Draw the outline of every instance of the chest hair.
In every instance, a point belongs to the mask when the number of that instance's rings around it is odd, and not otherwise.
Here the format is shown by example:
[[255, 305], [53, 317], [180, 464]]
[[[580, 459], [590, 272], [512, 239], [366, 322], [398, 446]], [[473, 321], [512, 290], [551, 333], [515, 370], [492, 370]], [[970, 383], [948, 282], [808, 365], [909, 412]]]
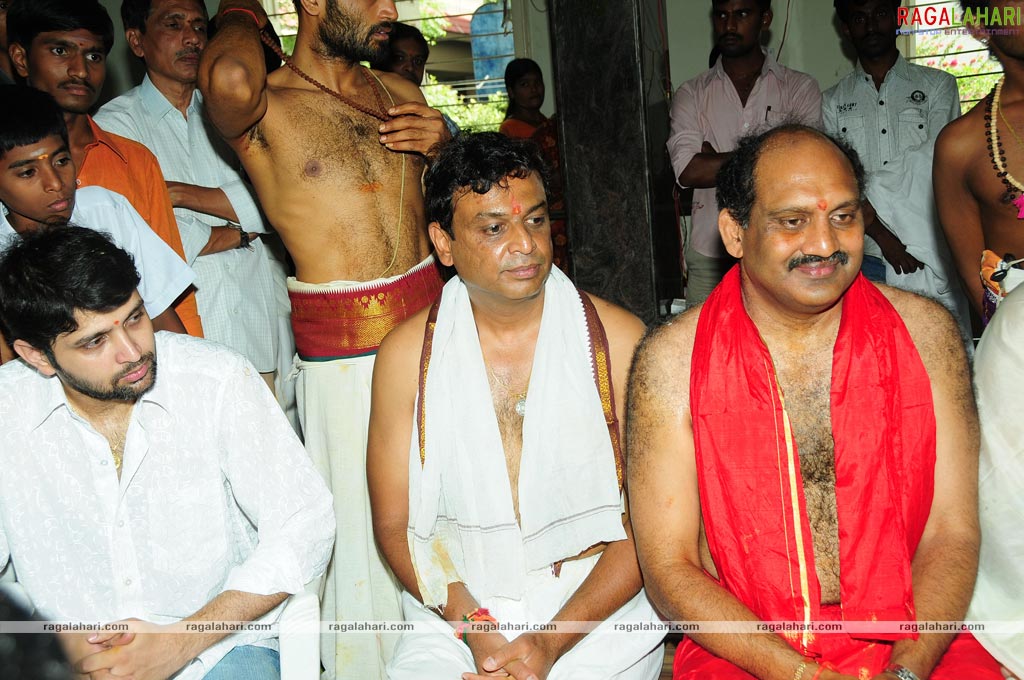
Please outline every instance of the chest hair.
[[834, 451], [830, 412], [831, 367], [832, 354], [829, 346], [829, 351], [810, 356], [801, 355], [791, 364], [777, 363], [778, 377], [784, 393], [786, 408], [797, 444], [807, 512], [812, 535], [817, 576], [821, 585], [822, 603], [837, 603], [839, 599], [838, 523], [835, 490], [836, 485]]

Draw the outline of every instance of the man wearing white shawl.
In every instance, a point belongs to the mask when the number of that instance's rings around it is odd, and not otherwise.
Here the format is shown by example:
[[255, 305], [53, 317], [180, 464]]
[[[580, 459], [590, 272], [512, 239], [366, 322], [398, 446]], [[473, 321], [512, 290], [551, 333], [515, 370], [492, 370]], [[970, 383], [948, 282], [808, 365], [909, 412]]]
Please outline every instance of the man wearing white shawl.
[[[660, 631], [618, 632], [634, 623], [650, 629], [657, 618], [644, 594], [623, 499], [618, 423], [623, 411], [613, 396], [624, 385], [631, 358], [645, 326], [623, 309], [582, 293], [551, 264], [551, 244], [542, 161], [533, 146], [495, 134], [464, 135], [446, 145], [424, 178], [429, 232], [439, 260], [459, 273], [446, 285], [438, 303], [397, 327], [381, 345], [374, 373], [367, 467], [375, 534], [384, 556], [405, 588], [403, 607], [406, 619], [419, 625], [401, 638], [388, 669], [388, 678], [470, 678], [506, 674], [519, 680], [586, 678], [654, 679], [662, 664]], [[489, 614], [496, 623], [463, 624]], [[536, 626], [555, 622], [554, 632], [539, 632]]]
[[[1004, 298], [984, 333], [978, 347], [975, 362], [975, 385], [981, 429], [981, 448], [979, 466], [979, 517], [982, 534], [978, 575], [967, 619], [973, 621], [998, 622], [1009, 627], [1024, 620], [1024, 600], [1018, 595], [1024, 575], [1024, 535], [1019, 528], [1024, 512], [1024, 423], [1020, 417], [1019, 389], [1024, 379], [1024, 287], [1019, 286]], [[982, 644], [1015, 677], [1024, 679], [1024, 635], [1018, 628], [996, 633], [977, 631], [973, 634]]]

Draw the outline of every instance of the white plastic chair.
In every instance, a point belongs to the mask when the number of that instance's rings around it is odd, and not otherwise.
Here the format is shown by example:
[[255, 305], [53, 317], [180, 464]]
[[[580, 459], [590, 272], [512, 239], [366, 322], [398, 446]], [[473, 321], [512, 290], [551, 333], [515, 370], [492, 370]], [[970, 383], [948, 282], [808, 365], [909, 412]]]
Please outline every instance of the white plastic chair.
[[279, 635], [281, 680], [318, 680], [320, 673], [319, 632], [320, 624], [319, 579], [311, 584], [303, 591], [289, 597], [279, 619]]

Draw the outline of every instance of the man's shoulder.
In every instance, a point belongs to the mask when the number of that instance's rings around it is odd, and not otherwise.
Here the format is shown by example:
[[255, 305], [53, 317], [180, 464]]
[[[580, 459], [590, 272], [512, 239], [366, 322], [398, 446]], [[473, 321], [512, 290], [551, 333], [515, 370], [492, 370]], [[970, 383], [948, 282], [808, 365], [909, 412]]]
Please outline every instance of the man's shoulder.
[[985, 150], [984, 121], [985, 109], [983, 100], [968, 112], [948, 123], [941, 131], [936, 139], [935, 154], [936, 158], [945, 163], [952, 161], [965, 161], [976, 154]]
[[777, 66], [786, 79], [794, 82], [807, 83], [813, 83], [816, 87], [818, 84], [817, 78], [805, 72], [801, 71], [779, 64]]
[[914, 293], [886, 285], [874, 283], [877, 288], [893, 307], [902, 320], [926, 366], [932, 367], [939, 364], [944, 364], [963, 353], [963, 343], [958, 325], [948, 310], [936, 301]]
[[394, 99], [396, 104], [412, 101], [416, 101], [421, 102], [425, 101], [420, 87], [414, 84], [402, 77], [390, 72], [376, 71], [371, 70], [371, 74], [377, 77], [386, 90]]
[[102, 127], [109, 124], [111, 120], [122, 117], [131, 118], [141, 112], [142, 101], [141, 96], [141, 86], [136, 86], [104, 104], [96, 113], [94, 117], [97, 123]]
[[935, 68], [913, 62], [907, 61], [906, 66], [912, 78], [915, 82], [922, 82], [931, 86], [936, 87], [941, 85], [956, 88], [956, 78], [948, 72]]
[[814, 92], [820, 95], [821, 89], [817, 79], [810, 74], [787, 67], [781, 64], [776, 63], [774, 74], [778, 80], [779, 86], [787, 94], [791, 95], [795, 93], [806, 94], [804, 91], [812, 88]]
[[153, 167], [160, 168], [157, 158], [149, 148], [140, 142], [101, 127], [104, 135], [108, 136], [108, 140], [124, 156], [126, 161], [132, 168], [133, 172], [142, 167]]
[[30, 366], [20, 359], [17, 358], [0, 365], [0, 400], [16, 399], [18, 395], [9, 389], [12, 385], [30, 384], [37, 379], [40, 381], [45, 380], [41, 375]]
[[[72, 221], [81, 214], [86, 215], [98, 210], [120, 209], [131, 204], [125, 196], [115, 191], [99, 185], [90, 185], [76, 189], [75, 198], [75, 207]], [[90, 228], [91, 224], [79, 224]]]
[[386, 335], [381, 344], [377, 356], [377, 361], [401, 361], [398, 357], [414, 355], [418, 359], [423, 345], [428, 317], [434, 304], [431, 304], [404, 320]]
[[0, 419], [4, 424], [2, 430], [7, 431], [29, 424], [33, 412], [41, 407], [49, 390], [48, 380], [20, 358], [15, 358], [0, 365]]
[[851, 71], [843, 76], [834, 84], [822, 92], [823, 101], [827, 104], [850, 91], [857, 84], [858, 76], [856, 71]]
[[645, 332], [646, 326], [641, 319], [621, 306], [581, 290], [581, 294], [586, 295], [592, 302], [602, 324], [610, 337], [612, 333], [636, 336], [638, 339]]
[[696, 305], [673, 317], [648, 329], [637, 352], [637, 363], [642, 365], [640, 370], [663, 372], [686, 378], [689, 374], [689, 367], [701, 311], [703, 305]]
[[159, 367], [158, 371], [166, 371], [174, 374], [177, 379], [192, 380], [210, 379], [218, 381], [246, 370], [253, 370], [247, 359], [234, 350], [211, 340], [170, 332], [157, 332], [155, 335], [157, 348], [156, 353]]
[[676, 94], [683, 92], [696, 92], [707, 88], [715, 77], [717, 72], [715, 67], [711, 67], [701, 72], [689, 79], [683, 82], [677, 90]]

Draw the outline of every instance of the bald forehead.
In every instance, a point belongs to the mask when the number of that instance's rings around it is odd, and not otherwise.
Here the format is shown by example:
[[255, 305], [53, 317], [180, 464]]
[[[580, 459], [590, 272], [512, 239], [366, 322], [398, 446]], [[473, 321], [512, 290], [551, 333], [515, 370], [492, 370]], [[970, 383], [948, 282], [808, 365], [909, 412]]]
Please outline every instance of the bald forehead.
[[858, 191], [857, 180], [851, 160], [827, 137], [810, 130], [782, 132], [766, 141], [757, 159], [754, 169], [755, 187], [760, 187], [763, 173], [793, 172], [801, 174], [821, 168], [826, 164], [840, 164], [845, 171], [853, 191]]

